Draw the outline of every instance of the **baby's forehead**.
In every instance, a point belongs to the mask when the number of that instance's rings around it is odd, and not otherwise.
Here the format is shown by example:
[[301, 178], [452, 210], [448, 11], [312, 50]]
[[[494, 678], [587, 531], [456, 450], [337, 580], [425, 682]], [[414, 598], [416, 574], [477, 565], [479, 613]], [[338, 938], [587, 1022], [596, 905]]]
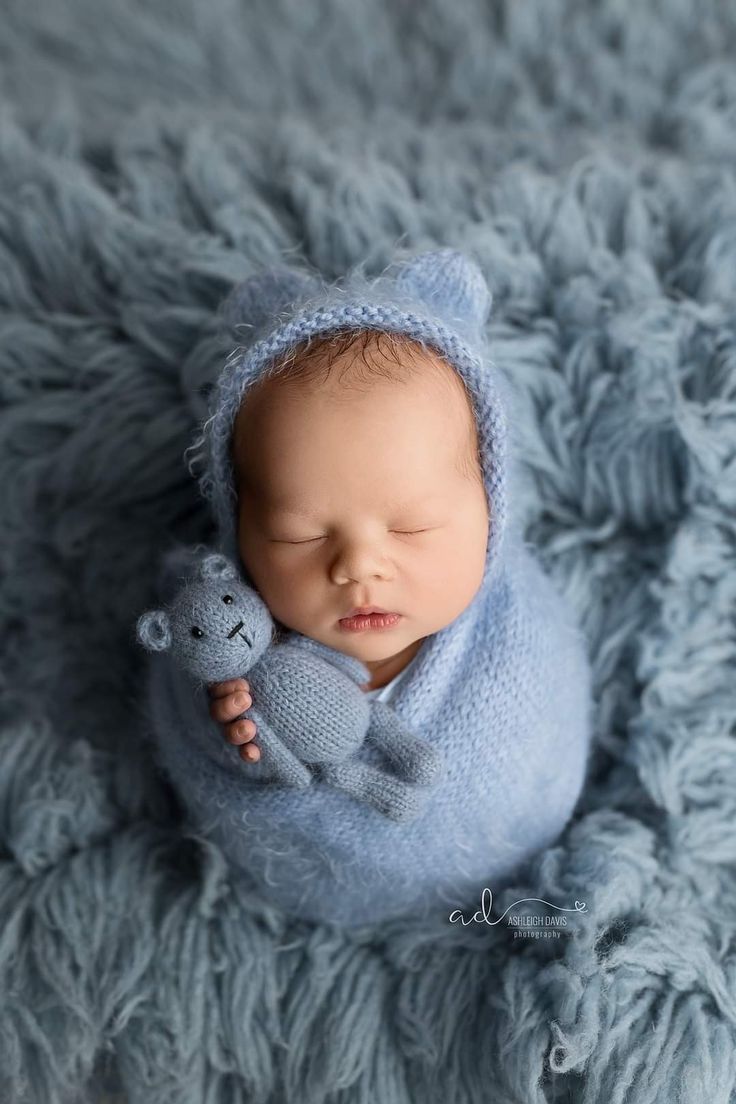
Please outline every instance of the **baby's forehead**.
[[[322, 335], [299, 343], [277, 361], [270, 365], [243, 400], [238, 413], [256, 406], [256, 399], [275, 404], [285, 395], [315, 395], [335, 401], [348, 401], [352, 396], [394, 386], [405, 392], [417, 392], [427, 401], [448, 402], [465, 411], [473, 412], [469, 393], [460, 375], [438, 349], [400, 334], [385, 331], [361, 330]], [[453, 393], [464, 400], [461, 404], [451, 398]]]
[[[471, 470], [477, 446], [477, 424], [470, 395], [457, 371], [436, 349], [398, 334], [381, 331], [357, 331], [335, 334], [294, 347], [288, 355], [269, 367], [244, 396], [235, 419], [231, 441], [238, 485], [244, 475], [251, 484], [252, 450], [248, 443], [254, 441], [256, 426], [263, 440], [264, 425], [286, 424], [289, 433], [297, 421], [314, 423], [315, 411], [375, 401], [379, 410], [395, 400], [406, 409], [427, 411], [435, 433], [454, 446], [462, 471]], [[435, 463], [446, 453], [441, 449], [433, 450]], [[411, 432], [417, 433], [415, 416]]]

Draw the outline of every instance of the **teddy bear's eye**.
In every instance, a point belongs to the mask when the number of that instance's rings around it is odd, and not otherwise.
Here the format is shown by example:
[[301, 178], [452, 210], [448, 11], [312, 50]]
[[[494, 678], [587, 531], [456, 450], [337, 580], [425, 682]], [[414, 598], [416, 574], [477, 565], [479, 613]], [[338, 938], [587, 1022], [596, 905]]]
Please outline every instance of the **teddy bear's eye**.
[[232, 596], [228, 594], [225, 594], [222, 599], [225, 604], [232, 604], [233, 600]]
[[191, 635], [196, 638], [201, 638], [204, 634], [203, 630], [197, 626], [193, 626], [191, 629]]

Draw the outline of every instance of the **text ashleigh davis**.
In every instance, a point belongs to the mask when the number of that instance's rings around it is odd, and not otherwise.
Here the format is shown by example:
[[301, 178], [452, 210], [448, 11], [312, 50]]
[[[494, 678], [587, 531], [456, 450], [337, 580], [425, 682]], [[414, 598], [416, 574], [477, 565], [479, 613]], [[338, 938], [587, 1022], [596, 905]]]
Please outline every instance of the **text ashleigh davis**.
[[[450, 923], [460, 922], [464, 926], [470, 923], [479, 922], [494, 926], [500, 925], [504, 920], [506, 928], [513, 929], [513, 938], [552, 939], [560, 938], [563, 933], [572, 934], [575, 926], [568, 926], [568, 913], [582, 914], [588, 910], [585, 902], [575, 901], [573, 908], [566, 908], [540, 898], [528, 898], [517, 900], [507, 907], [502, 916], [495, 918], [491, 916], [493, 896], [490, 887], [485, 887], [482, 892], [480, 909], [468, 917], [459, 908], [452, 911], [449, 916]], [[541, 915], [534, 913], [508, 915], [511, 909], [520, 904], [533, 902], [543, 904], [557, 911], [551, 915]]]
[[506, 922], [509, 928], [520, 929], [514, 931], [513, 938], [560, 938], [562, 933], [559, 929], [567, 927], [568, 919], [565, 915], [543, 916], [531, 914], [527, 915], [509, 916]]

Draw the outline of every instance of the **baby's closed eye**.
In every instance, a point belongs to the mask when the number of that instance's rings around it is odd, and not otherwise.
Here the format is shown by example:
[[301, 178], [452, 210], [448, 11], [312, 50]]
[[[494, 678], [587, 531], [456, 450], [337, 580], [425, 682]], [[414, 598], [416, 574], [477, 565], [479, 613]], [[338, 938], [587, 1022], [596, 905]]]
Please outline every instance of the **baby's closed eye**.
[[[309, 544], [328, 539], [327, 533], [322, 535], [306, 538], [298, 538], [274, 537], [268, 538], [269, 543], [290, 544], [294, 545], [303, 544]], [[430, 532], [441, 527], [439, 526], [426, 526], [428, 527], [413, 529], [391, 529], [387, 532], [401, 536], [414, 536]]]

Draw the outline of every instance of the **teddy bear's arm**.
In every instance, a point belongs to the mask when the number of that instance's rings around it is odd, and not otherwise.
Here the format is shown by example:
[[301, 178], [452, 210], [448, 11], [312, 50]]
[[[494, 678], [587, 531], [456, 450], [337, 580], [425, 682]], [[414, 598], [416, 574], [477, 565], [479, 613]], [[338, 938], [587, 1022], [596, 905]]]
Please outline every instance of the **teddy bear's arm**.
[[375, 700], [371, 703], [371, 718], [366, 740], [381, 750], [396, 768], [400, 776], [408, 781], [424, 784], [430, 783], [437, 775], [441, 766], [441, 756], [439, 750], [433, 745], [409, 731], [388, 703]]

